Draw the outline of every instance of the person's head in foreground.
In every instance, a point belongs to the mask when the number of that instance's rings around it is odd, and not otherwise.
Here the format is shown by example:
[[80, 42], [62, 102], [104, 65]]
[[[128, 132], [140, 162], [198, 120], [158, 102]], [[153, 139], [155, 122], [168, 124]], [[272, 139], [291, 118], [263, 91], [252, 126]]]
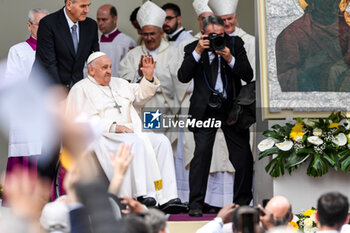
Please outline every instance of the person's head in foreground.
[[283, 226], [288, 225], [288, 224], [291, 220], [293, 218], [292, 209], [291, 205], [287, 198], [283, 196], [276, 196], [272, 198], [271, 198], [267, 204], [265, 209], [271, 213], [272, 213], [275, 227], [276, 226]]
[[330, 193], [323, 194], [318, 200], [317, 204], [317, 208], [316, 219], [319, 231], [327, 230], [331, 230], [340, 231], [341, 227], [345, 224], [349, 222], [349, 218], [348, 214], [349, 206], [348, 198], [340, 193], [338, 192], [328, 192]]

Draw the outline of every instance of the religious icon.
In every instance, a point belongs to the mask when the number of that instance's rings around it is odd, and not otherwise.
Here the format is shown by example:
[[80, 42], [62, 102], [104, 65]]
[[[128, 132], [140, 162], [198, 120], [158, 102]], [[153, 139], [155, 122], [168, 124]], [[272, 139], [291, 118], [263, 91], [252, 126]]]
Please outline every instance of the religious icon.
[[299, 0], [300, 5], [304, 11], [304, 14], [286, 27], [277, 37], [276, 42], [276, 50], [277, 78], [283, 92], [310, 92], [314, 91], [321, 92], [350, 92], [350, 40], [349, 13], [345, 11], [350, 0]]

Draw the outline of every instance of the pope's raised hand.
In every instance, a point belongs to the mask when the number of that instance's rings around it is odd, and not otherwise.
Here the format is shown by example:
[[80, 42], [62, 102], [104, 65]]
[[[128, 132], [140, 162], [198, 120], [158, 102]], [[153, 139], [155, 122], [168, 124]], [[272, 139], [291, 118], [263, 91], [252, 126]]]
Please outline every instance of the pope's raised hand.
[[143, 57], [142, 64], [143, 62], [143, 66], [141, 68], [143, 75], [148, 81], [153, 81], [153, 76], [154, 70], [156, 63], [156, 61], [154, 61], [152, 56], [150, 55], [146, 55], [148, 56]]

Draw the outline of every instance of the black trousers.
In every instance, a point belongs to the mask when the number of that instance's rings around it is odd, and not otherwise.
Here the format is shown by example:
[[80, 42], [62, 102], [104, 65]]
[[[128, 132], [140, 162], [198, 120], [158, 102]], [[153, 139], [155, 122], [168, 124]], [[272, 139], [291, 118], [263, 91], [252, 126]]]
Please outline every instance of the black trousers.
[[[205, 113], [205, 119], [214, 118], [222, 120], [221, 130], [222, 129], [226, 140], [229, 153], [229, 158], [235, 169], [234, 192], [233, 202], [242, 205], [248, 205], [252, 198], [253, 159], [249, 141], [249, 129], [243, 130], [234, 125], [233, 126], [229, 126], [224, 123], [226, 119], [227, 112], [223, 109], [219, 110], [215, 110], [208, 108]], [[212, 156], [213, 146], [217, 129], [215, 128], [197, 128], [192, 132], [194, 133], [195, 147], [194, 156], [190, 164], [189, 180], [190, 184], [190, 191], [189, 204], [191, 209], [202, 209], [205, 197]]]

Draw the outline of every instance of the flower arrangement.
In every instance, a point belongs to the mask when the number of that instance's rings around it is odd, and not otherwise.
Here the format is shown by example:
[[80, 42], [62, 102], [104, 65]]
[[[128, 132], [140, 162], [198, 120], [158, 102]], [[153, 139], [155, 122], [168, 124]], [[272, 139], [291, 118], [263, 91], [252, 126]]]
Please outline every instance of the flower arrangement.
[[339, 169], [346, 173], [350, 173], [350, 120], [339, 112], [333, 113], [326, 119], [297, 119], [292, 123], [287, 123], [283, 126], [278, 124], [271, 126], [272, 129], [264, 131], [263, 136], [268, 137], [259, 143], [258, 148], [260, 150], [259, 159], [272, 156], [272, 159], [264, 169], [273, 177], [278, 177], [285, 174], [286, 168], [290, 174], [303, 163], [308, 161], [307, 175], [315, 177], [321, 176], [327, 173], [330, 167], [336, 170]]
[[290, 223], [291, 227], [292, 225], [295, 230], [300, 230], [301, 232], [308, 233], [313, 233], [317, 231], [316, 216], [316, 209], [314, 208], [312, 208], [300, 214], [295, 214], [292, 221]]

